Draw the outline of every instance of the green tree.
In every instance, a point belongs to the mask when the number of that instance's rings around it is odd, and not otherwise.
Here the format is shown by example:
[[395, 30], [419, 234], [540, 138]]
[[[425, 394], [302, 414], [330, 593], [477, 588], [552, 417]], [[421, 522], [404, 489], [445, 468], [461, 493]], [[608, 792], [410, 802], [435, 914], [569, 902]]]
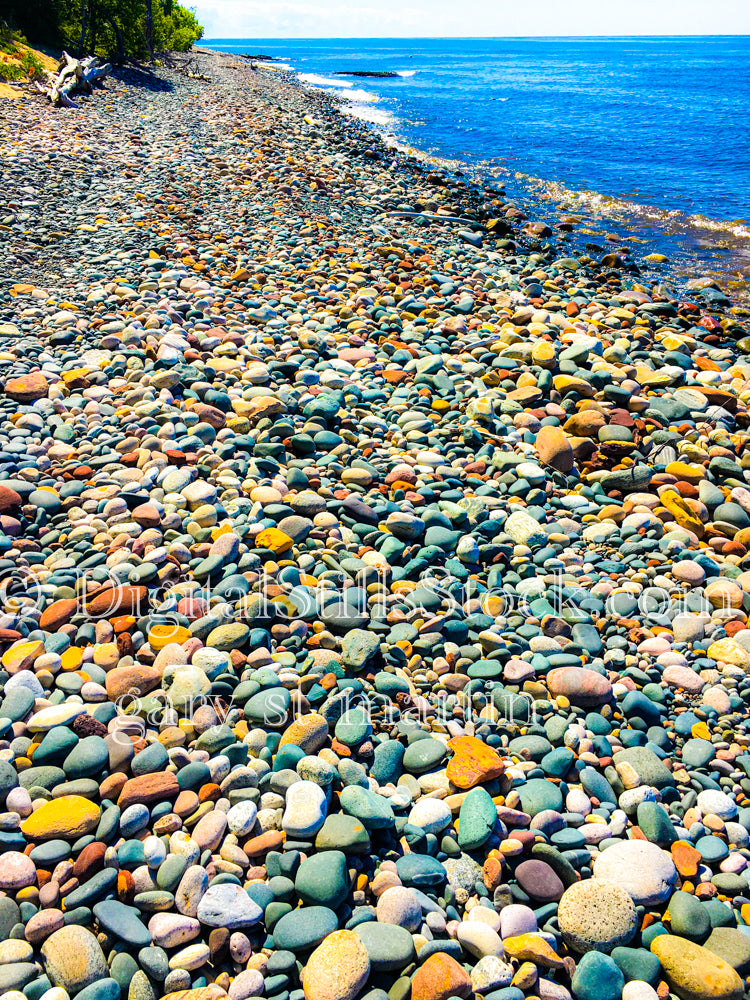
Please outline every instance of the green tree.
[[172, 0], [4, 0], [4, 18], [10, 28], [23, 34], [29, 42], [65, 49], [79, 55], [93, 53], [106, 58], [153, 58], [154, 52], [169, 50], [185, 51], [202, 36], [203, 30], [194, 13]]

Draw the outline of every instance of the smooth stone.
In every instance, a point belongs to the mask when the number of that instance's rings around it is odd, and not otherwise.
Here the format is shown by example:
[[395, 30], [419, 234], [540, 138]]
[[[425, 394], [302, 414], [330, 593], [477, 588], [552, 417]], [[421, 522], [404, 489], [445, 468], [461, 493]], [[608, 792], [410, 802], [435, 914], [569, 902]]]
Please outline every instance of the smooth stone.
[[703, 943], [704, 947], [723, 959], [742, 975], [746, 976], [750, 967], [750, 937], [740, 930], [733, 927], [715, 927]]
[[144, 947], [150, 945], [151, 938], [147, 928], [141, 923], [139, 911], [116, 900], [106, 900], [96, 904], [93, 908], [94, 914], [101, 926], [134, 947]]
[[360, 821], [368, 831], [375, 831], [389, 828], [395, 826], [395, 817], [391, 806], [386, 798], [372, 791], [368, 788], [348, 784], [340, 793], [341, 809], [347, 814]]
[[314, 854], [304, 860], [299, 867], [295, 879], [295, 888], [298, 894], [306, 904], [322, 906], [334, 909], [342, 904], [349, 890], [350, 882], [346, 857], [342, 851], [332, 850]]
[[13, 991], [19, 991], [20, 995], [24, 997], [23, 988], [39, 976], [40, 968], [38, 964], [31, 962], [13, 962], [0, 967], [0, 988], [6, 996]]
[[699, 943], [703, 942], [712, 930], [709, 915], [697, 897], [687, 892], [678, 891], [671, 896], [668, 906], [671, 932], [682, 937], [686, 937]]
[[31, 840], [61, 838], [73, 840], [92, 832], [96, 827], [100, 818], [100, 810], [98, 806], [87, 799], [76, 795], [67, 795], [45, 803], [35, 810], [21, 825], [24, 835]]
[[322, 942], [310, 956], [303, 972], [304, 992], [305, 1000], [354, 1000], [365, 984], [370, 973], [371, 963], [364, 943], [357, 933], [347, 930], [340, 930], [332, 933]]
[[515, 874], [516, 879], [521, 887], [530, 897], [539, 902], [546, 903], [557, 901], [561, 898], [564, 892], [564, 885], [552, 867], [539, 858], [525, 861], [516, 867]]
[[661, 962], [664, 976], [671, 990], [684, 1000], [741, 1000], [744, 993], [743, 982], [733, 967], [722, 958], [705, 947], [674, 935], [658, 935], [651, 943], [651, 950]]
[[274, 947], [281, 949], [286, 949], [295, 953], [315, 947], [338, 927], [338, 920], [333, 910], [327, 907], [313, 905], [292, 911], [281, 917], [274, 926], [273, 931]]
[[654, 844], [643, 841], [626, 841], [613, 845], [598, 855], [594, 862], [593, 869], [594, 876], [612, 884], [621, 886], [631, 897], [636, 905], [650, 906], [667, 901], [672, 893], [677, 877], [677, 871], [670, 855]]
[[442, 762], [447, 753], [447, 747], [442, 741], [431, 738], [418, 740], [407, 747], [402, 762], [404, 770], [410, 773], [418, 775], [431, 770]]
[[478, 958], [490, 955], [498, 957], [503, 954], [503, 942], [498, 933], [490, 926], [480, 921], [465, 920], [460, 923], [457, 930], [457, 937], [463, 948], [470, 954]]
[[106, 766], [109, 760], [109, 749], [105, 741], [99, 736], [93, 735], [81, 739], [66, 758], [62, 766], [69, 779], [85, 778], [99, 775]]
[[364, 854], [369, 853], [371, 844], [369, 834], [363, 823], [354, 817], [336, 813], [327, 817], [315, 839], [315, 851], [340, 850], [347, 854]]
[[615, 767], [623, 763], [629, 764], [639, 777], [641, 783], [661, 790], [674, 785], [675, 781], [672, 773], [653, 751], [646, 747], [632, 747], [615, 753], [613, 758]]
[[443, 800], [423, 797], [414, 806], [409, 813], [408, 820], [409, 825], [420, 827], [425, 833], [437, 834], [441, 832], [452, 823], [452, 813], [450, 808]]
[[254, 925], [261, 919], [263, 911], [247, 894], [240, 886], [229, 884], [210, 885], [200, 900], [197, 911], [197, 918], [201, 923], [211, 927], [225, 927], [230, 930]]
[[588, 951], [581, 959], [571, 980], [572, 991], [577, 1000], [620, 1000], [625, 982], [623, 974], [611, 957], [595, 951]]
[[612, 957], [623, 973], [627, 981], [634, 980], [644, 981], [653, 986], [660, 979], [660, 963], [654, 954], [643, 947], [623, 947], [619, 946], [612, 950]]
[[458, 842], [462, 850], [471, 851], [476, 850], [484, 844], [490, 837], [497, 823], [497, 809], [490, 796], [484, 788], [478, 787], [468, 792], [461, 806], [459, 817]]
[[95, 936], [84, 927], [71, 924], [52, 933], [44, 942], [41, 948], [46, 973], [53, 985], [63, 987], [71, 996], [89, 986], [108, 977], [107, 965], [100, 945]]
[[323, 789], [316, 782], [302, 780], [294, 783], [287, 789], [285, 807], [282, 819], [282, 828], [288, 836], [294, 839], [310, 839], [319, 831], [325, 822], [327, 810], [326, 795]]
[[375, 921], [369, 921], [358, 925], [355, 929], [366, 948], [372, 970], [378, 972], [400, 970], [416, 958], [413, 936], [406, 928], [390, 923], [383, 923]]
[[379, 896], [376, 908], [377, 920], [386, 924], [397, 925], [406, 929], [411, 932], [417, 931], [422, 924], [422, 909], [420, 901], [416, 893], [407, 887], [396, 885], [387, 889]]
[[548, 810], [559, 812], [563, 805], [563, 797], [559, 786], [542, 778], [532, 778], [518, 788], [522, 810], [532, 816]]
[[0, 855], [0, 888], [10, 892], [14, 892], [35, 884], [37, 880], [37, 874], [34, 862], [25, 854], [15, 851], [9, 851]]
[[637, 824], [649, 841], [663, 847], [667, 848], [679, 838], [667, 812], [661, 804], [653, 801], [646, 800], [639, 803], [636, 810], [636, 818]]
[[121, 996], [121, 984], [114, 978], [108, 977], [86, 987], [76, 995], [77, 999], [84, 1000], [120, 1000]]
[[723, 792], [712, 789], [708, 789], [699, 793], [697, 799], [697, 806], [704, 815], [713, 814], [726, 821], [734, 819], [737, 814], [737, 804], [730, 796]]
[[157, 913], [149, 921], [148, 928], [153, 945], [165, 949], [171, 949], [185, 944], [193, 940], [200, 934], [201, 926], [197, 919], [179, 914], [169, 913]]
[[398, 857], [395, 861], [397, 873], [404, 885], [422, 889], [437, 887], [445, 883], [447, 876], [446, 870], [440, 862], [428, 855], [412, 853]]
[[411, 983], [411, 1000], [449, 1000], [454, 997], [466, 1000], [471, 994], [471, 979], [466, 970], [451, 956], [442, 951], [430, 955], [419, 967], [414, 974]]

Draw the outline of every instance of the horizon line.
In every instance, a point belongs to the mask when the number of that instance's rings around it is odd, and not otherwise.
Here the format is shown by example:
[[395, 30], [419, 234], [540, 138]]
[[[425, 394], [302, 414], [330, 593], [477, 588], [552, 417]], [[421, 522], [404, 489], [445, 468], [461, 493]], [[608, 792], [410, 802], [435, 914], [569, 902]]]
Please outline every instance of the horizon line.
[[696, 32], [679, 34], [603, 34], [598, 35], [580, 34], [561, 35], [555, 34], [489, 36], [485, 35], [435, 35], [387, 35], [379, 36], [365, 35], [359, 36], [291, 35], [225, 36], [199, 39], [197, 44], [208, 42], [257, 40], [264, 41], [359, 41], [416, 40], [446, 40], [487, 41], [520, 40], [591, 39], [600, 40], [643, 39], [692, 39], [703, 38], [750, 39], [750, 32], [713, 34]]

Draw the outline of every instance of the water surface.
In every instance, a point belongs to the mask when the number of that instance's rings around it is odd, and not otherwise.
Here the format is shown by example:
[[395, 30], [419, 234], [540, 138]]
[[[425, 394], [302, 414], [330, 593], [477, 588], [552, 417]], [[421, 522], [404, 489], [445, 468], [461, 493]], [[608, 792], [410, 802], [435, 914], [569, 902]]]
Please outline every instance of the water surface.
[[[634, 243], [647, 239], [646, 251], [664, 252], [682, 275], [719, 274], [730, 288], [741, 289], [750, 267], [750, 36], [681, 38], [440, 39], [214, 40], [205, 44], [221, 50], [272, 55], [293, 69], [303, 83], [335, 93], [348, 112], [369, 121], [393, 141], [454, 162], [469, 174], [505, 183], [509, 194], [535, 202], [537, 218], [546, 212], [551, 222], [568, 212], [579, 215], [589, 227], [592, 246], [615, 235]], [[382, 71], [399, 73], [394, 79], [338, 75], [349, 71]]]

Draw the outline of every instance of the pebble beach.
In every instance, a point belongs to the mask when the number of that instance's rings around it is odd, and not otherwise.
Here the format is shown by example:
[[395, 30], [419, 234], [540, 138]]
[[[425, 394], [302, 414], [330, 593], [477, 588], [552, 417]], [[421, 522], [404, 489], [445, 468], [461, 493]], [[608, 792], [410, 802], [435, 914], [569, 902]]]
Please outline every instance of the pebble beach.
[[698, 275], [675, 291], [615, 244], [599, 257], [573, 255], [520, 204], [385, 145], [373, 131], [285, 73], [230, 55], [200, 51], [170, 70], [118, 72], [76, 109], [56, 110], [34, 100], [0, 100], [0, 681], [0, 1000], [742, 1000], [750, 981], [750, 333], [746, 318], [714, 280]]

